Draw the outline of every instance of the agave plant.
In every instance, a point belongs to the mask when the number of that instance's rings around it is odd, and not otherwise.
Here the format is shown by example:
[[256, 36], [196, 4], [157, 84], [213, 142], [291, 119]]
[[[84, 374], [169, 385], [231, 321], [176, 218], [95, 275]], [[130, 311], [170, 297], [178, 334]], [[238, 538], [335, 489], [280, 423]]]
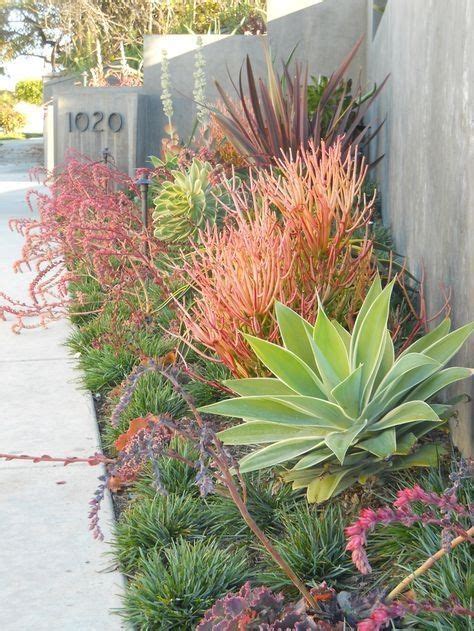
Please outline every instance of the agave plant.
[[246, 61], [247, 88], [244, 88], [242, 74], [236, 87], [238, 105], [236, 105], [217, 81], [216, 86], [226, 111], [218, 108], [210, 108], [228, 140], [245, 159], [258, 166], [266, 166], [285, 156], [294, 155], [311, 142], [318, 147], [323, 139], [327, 145], [332, 145], [338, 137], [343, 136], [343, 147], [345, 154], [354, 146], [369, 142], [379, 132], [380, 126], [371, 132], [369, 127], [363, 123], [364, 116], [387, 80], [367, 94], [363, 94], [360, 86], [351, 94], [351, 82], [343, 79], [362, 42], [362, 37], [327, 81], [321, 93], [316, 95], [316, 104], [313, 113], [308, 109], [308, 69], [299, 63], [295, 64], [294, 71], [290, 70], [290, 62], [283, 64], [283, 74], [279, 74], [274, 66], [269, 50], [265, 48], [268, 81], [255, 77], [251, 62], [248, 55]]
[[154, 234], [160, 240], [170, 242], [183, 242], [196, 234], [207, 225], [213, 225], [218, 219], [220, 207], [217, 197], [223, 193], [220, 186], [213, 188], [210, 181], [210, 177], [213, 169], [209, 163], [194, 159], [188, 169], [184, 172], [177, 169], [171, 170], [172, 180], [164, 182], [160, 187], [157, 195], [154, 200], [155, 208], [153, 212]]
[[382, 289], [380, 278], [376, 277], [363, 303], [351, 334], [335, 321], [328, 319], [321, 304], [314, 327], [282, 303], [276, 305], [276, 315], [284, 347], [258, 338], [246, 336], [254, 352], [275, 377], [229, 380], [224, 383], [240, 396], [204, 407], [200, 411], [231, 417], [240, 417], [246, 422], [220, 432], [219, 438], [228, 445], [269, 445], [251, 452], [240, 461], [240, 470], [244, 472], [285, 464], [287, 469], [283, 477], [297, 489], [306, 488], [309, 502], [322, 502], [357, 482], [364, 482], [368, 477], [413, 466], [430, 466], [438, 460], [439, 446], [426, 443], [417, 449], [416, 444], [421, 437], [447, 420], [451, 406], [426, 402], [443, 388], [472, 374], [469, 368], [443, 368], [474, 330], [474, 322], [451, 332], [449, 319], [415, 342], [395, 359], [393, 343], [386, 325], [393, 282]]

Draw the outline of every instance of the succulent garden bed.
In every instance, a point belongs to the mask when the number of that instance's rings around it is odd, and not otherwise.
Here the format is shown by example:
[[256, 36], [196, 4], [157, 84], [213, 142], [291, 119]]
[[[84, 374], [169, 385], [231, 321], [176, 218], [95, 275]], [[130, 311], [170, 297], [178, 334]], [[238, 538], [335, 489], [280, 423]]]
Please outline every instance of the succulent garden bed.
[[138, 174], [147, 178], [150, 217], [144, 226], [141, 213], [143, 188], [112, 166], [74, 155], [45, 181], [50, 190], [29, 195], [39, 208], [38, 219], [15, 220], [14, 226], [26, 236], [22, 262], [36, 270], [28, 304], [3, 296], [0, 312], [16, 315], [15, 330], [69, 316], [75, 325], [67, 343], [80, 364], [83, 386], [95, 395], [104, 449], [87, 460], [107, 468], [90, 505], [91, 532], [101, 538], [99, 508], [106, 488], [115, 495], [118, 518], [109, 554], [129, 580], [121, 614], [136, 629], [224, 630], [263, 629], [467, 629], [471, 618], [471, 464], [460, 461], [450, 442], [447, 420], [455, 413], [453, 405], [435, 398], [447, 386], [472, 374], [468, 368], [445, 367], [474, 329], [470, 324], [451, 332], [447, 313], [430, 314], [442, 322], [430, 327], [420, 283], [409, 274], [382, 226], [361, 145], [372, 136], [362, 120], [378, 92], [355, 98], [343, 76], [356, 48], [331, 78], [308, 88], [304, 69], [285, 67], [280, 77], [269, 62], [269, 83], [258, 88], [250, 62], [246, 67], [247, 89], [235, 104], [222, 91], [222, 103], [200, 114], [201, 131], [193, 146], [183, 146], [172, 130], [152, 168]]

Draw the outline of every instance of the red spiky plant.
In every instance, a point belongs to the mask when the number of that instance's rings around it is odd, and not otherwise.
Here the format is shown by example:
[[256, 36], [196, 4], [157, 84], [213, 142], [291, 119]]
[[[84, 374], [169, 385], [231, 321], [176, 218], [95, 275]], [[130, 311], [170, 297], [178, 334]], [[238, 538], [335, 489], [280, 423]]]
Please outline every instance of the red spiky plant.
[[[14, 331], [41, 325], [66, 315], [71, 305], [69, 291], [70, 283], [88, 277], [98, 283], [105, 299], [112, 300], [118, 296], [125, 297], [138, 286], [143, 290], [143, 302], [147, 302], [145, 284], [147, 280], [157, 283], [162, 282], [154, 263], [154, 258], [162, 247], [143, 227], [138, 206], [133, 199], [139, 194], [136, 186], [129, 177], [112, 166], [72, 154], [63, 166], [46, 175], [44, 181], [48, 191], [31, 190], [27, 197], [30, 208], [37, 207], [37, 217], [12, 220], [9, 225], [25, 237], [21, 258], [13, 265], [16, 272], [26, 268], [34, 272], [34, 277], [29, 286], [27, 302], [14, 299], [1, 292], [0, 317], [5, 319], [7, 314], [15, 316]], [[74, 299], [79, 303], [86, 298], [79, 294]]]
[[351, 325], [375, 269], [371, 242], [367, 236], [367, 228], [372, 215], [373, 201], [367, 201], [361, 191], [367, 168], [363, 159], [356, 156], [343, 157], [341, 140], [333, 146], [316, 148], [312, 145], [292, 159], [280, 159], [276, 169], [263, 172], [252, 172], [248, 190], [231, 191], [233, 207], [223, 231], [208, 229], [200, 234], [199, 244], [194, 245], [181, 273], [191, 284], [195, 292], [193, 304], [186, 310], [181, 309], [181, 318], [194, 339], [216, 353], [235, 375], [243, 377], [258, 373], [259, 368], [243, 337], [243, 331], [275, 342], [278, 333], [272, 310], [276, 300], [283, 302], [311, 321], [315, 319], [319, 297], [332, 317]]

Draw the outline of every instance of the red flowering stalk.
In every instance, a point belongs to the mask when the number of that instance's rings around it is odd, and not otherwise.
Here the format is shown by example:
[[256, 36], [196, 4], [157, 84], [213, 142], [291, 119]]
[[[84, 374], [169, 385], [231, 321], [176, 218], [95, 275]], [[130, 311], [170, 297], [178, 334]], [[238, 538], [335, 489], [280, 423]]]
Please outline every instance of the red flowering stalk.
[[357, 631], [380, 631], [381, 629], [390, 628], [390, 624], [392, 620], [405, 617], [408, 614], [418, 614], [423, 612], [432, 613], [439, 613], [460, 616], [474, 617], [474, 612], [466, 608], [455, 602], [446, 603], [441, 606], [436, 606], [429, 602], [419, 602], [407, 600], [390, 604], [386, 604], [380, 603], [372, 612], [369, 617], [357, 623]]
[[[436, 525], [441, 528], [442, 548], [408, 576], [388, 594], [384, 602], [389, 603], [397, 596], [404, 591], [415, 578], [423, 574], [443, 556], [461, 543], [474, 540], [474, 527], [466, 528], [462, 521], [468, 520], [472, 523], [474, 516], [474, 505], [470, 504], [466, 506], [458, 502], [457, 493], [461, 479], [472, 474], [473, 461], [462, 461], [458, 471], [451, 474], [452, 486], [440, 494], [426, 491], [418, 485], [397, 491], [397, 496], [391, 507], [383, 507], [376, 509], [366, 508], [362, 510], [356, 522], [345, 529], [348, 539], [347, 550], [352, 552], [352, 560], [362, 575], [372, 572], [365, 548], [368, 535], [380, 524], [386, 526], [393, 523], [399, 523], [409, 527], [416, 523]], [[416, 506], [423, 506], [423, 512], [417, 511]]]
[[[57, 169], [46, 178], [47, 192], [32, 190], [26, 196], [31, 209], [36, 204], [39, 218], [12, 220], [9, 225], [25, 237], [21, 259], [14, 264], [15, 272], [27, 268], [34, 271], [35, 275], [29, 287], [29, 302], [22, 302], [1, 293], [0, 315], [4, 320], [8, 313], [16, 318], [14, 330], [41, 325], [64, 316], [72, 302], [68, 292], [71, 281], [78, 281], [84, 275], [94, 278], [110, 300], [128, 296], [129, 291], [136, 294], [138, 287], [146, 311], [147, 307], [146, 282], [161, 283], [161, 278], [153, 260], [164, 247], [142, 227], [139, 208], [132, 198], [138, 192], [132, 180], [112, 166], [72, 155], [61, 169]], [[87, 308], [85, 296], [77, 295], [75, 301]]]
[[281, 160], [276, 171], [251, 173], [251, 183], [247, 190], [229, 191], [235, 211], [230, 213], [223, 231], [211, 227], [200, 234], [199, 244], [194, 246], [180, 273], [195, 289], [195, 299], [189, 310], [182, 310], [181, 317], [194, 339], [216, 353], [236, 376], [245, 377], [260, 371], [241, 332], [277, 341], [278, 329], [273, 314], [275, 301], [282, 301], [311, 322], [316, 319], [318, 294], [330, 315], [351, 325], [375, 270], [371, 241], [366, 236], [356, 237], [356, 230], [364, 235], [371, 217], [373, 202], [361, 197], [361, 188], [366, 171], [363, 160], [343, 156], [340, 142], [328, 149], [323, 145], [319, 151], [312, 147], [292, 160]]

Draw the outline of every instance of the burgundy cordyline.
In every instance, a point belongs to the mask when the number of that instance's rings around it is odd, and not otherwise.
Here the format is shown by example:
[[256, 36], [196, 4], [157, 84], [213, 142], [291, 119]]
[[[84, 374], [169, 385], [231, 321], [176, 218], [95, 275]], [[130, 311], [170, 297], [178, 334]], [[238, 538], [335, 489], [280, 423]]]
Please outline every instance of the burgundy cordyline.
[[[131, 197], [138, 195], [138, 190], [131, 179], [112, 165], [92, 161], [81, 156], [71, 154], [62, 167], [42, 176], [48, 191], [31, 190], [26, 197], [32, 211], [36, 205], [39, 217], [12, 220], [9, 225], [25, 238], [21, 259], [14, 264], [15, 271], [32, 270], [35, 275], [29, 286], [28, 301], [21, 301], [0, 292], [0, 319], [10, 315], [16, 319], [13, 329], [18, 333], [21, 329], [44, 325], [49, 322], [65, 316], [72, 302], [69, 292], [71, 282], [88, 278], [97, 283], [108, 300], [126, 299], [128, 291], [137, 286], [143, 291], [147, 280], [160, 284], [161, 278], [154, 264], [154, 258], [164, 247], [142, 227], [139, 208]], [[75, 295], [75, 301], [86, 312], [85, 295]], [[146, 291], [140, 298], [145, 311], [147, 302]]]

